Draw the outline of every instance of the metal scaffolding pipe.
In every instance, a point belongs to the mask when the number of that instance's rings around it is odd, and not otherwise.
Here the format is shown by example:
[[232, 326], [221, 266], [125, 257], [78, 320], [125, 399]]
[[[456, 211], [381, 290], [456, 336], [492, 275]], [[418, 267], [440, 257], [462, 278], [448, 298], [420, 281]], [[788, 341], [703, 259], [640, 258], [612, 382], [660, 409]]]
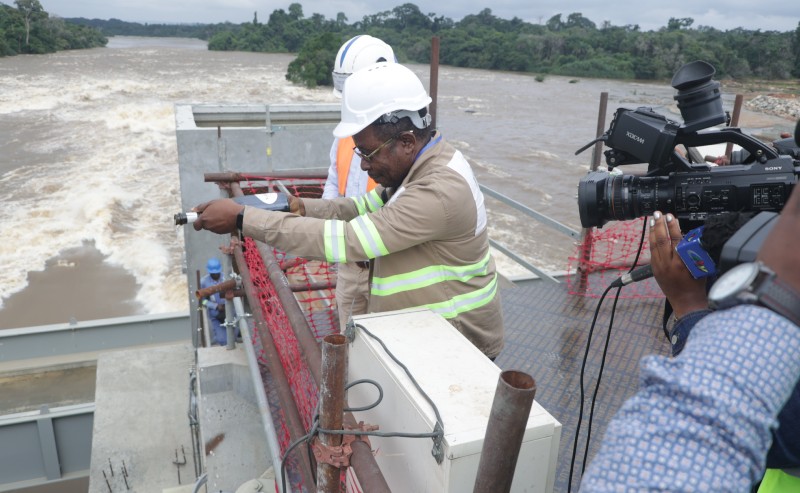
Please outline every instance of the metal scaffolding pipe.
[[438, 36], [433, 36], [431, 40], [431, 56], [430, 71], [429, 94], [432, 100], [429, 106], [429, 110], [431, 115], [431, 128], [436, 129], [437, 119], [438, 93], [438, 83], [440, 43]]
[[[743, 101], [743, 95], [738, 93], [735, 97], [733, 111], [730, 122], [729, 127], [738, 127], [740, 114]], [[725, 154], [729, 163], [731, 158], [733, 149], [733, 143], [729, 141], [726, 145]]]
[[522, 372], [510, 370], [501, 373], [499, 379], [486, 431], [473, 493], [506, 493], [510, 491], [521, 444], [536, 391], [536, 383], [532, 377]]
[[[266, 324], [264, 315], [247, 268], [241, 245], [237, 244], [234, 248], [234, 258], [238, 266], [243, 285], [254, 319], [254, 323], [264, 352], [267, 365], [274, 382], [291, 441], [293, 442], [306, 435], [306, 431], [292, 394], [273, 339]], [[295, 451], [300, 474], [304, 483], [310, 486], [315, 484], [307, 447], [299, 446]], [[280, 476], [280, 471], [276, 471], [276, 475]]]
[[318, 282], [303, 284], [289, 284], [289, 289], [293, 292], [311, 291], [328, 290], [336, 288], [336, 280], [331, 282]]
[[295, 257], [290, 259], [286, 259], [280, 263], [281, 270], [286, 271], [303, 263], [305, 259], [299, 257]]
[[[253, 383], [258, 410], [262, 420], [262, 424], [269, 448], [272, 452], [272, 461], [273, 469], [277, 478], [281, 478], [281, 466], [280, 447], [270, 410], [264, 387], [260, 384], [261, 378], [257, 356], [251, 340], [251, 333], [242, 301], [240, 297], [235, 297], [233, 301], [240, 330], [242, 336], [249, 368], [250, 377]], [[275, 481], [279, 493], [288, 493], [282, 491], [282, 481]]]
[[306, 179], [327, 179], [327, 172], [323, 172], [311, 170], [292, 170], [290, 171], [275, 171], [268, 174], [243, 173], [233, 172], [204, 173], [204, 182], [233, 182], [237, 183], [243, 181], [267, 181], [277, 179], [287, 179], [291, 178]]
[[[347, 362], [347, 340], [345, 336], [340, 334], [334, 334], [324, 337], [322, 345], [322, 381], [319, 387], [319, 404], [320, 428], [324, 430], [341, 430], [343, 422], [344, 396], [344, 383], [346, 378]], [[317, 493], [338, 493], [340, 489], [340, 467], [321, 461], [321, 453], [317, 458]], [[342, 443], [342, 435], [320, 432], [319, 439], [322, 448], [328, 450], [332, 447], [339, 447]]]
[[[321, 381], [321, 367], [322, 355], [320, 346], [317, 342], [297, 300], [294, 295], [288, 287], [288, 282], [280, 267], [270, 247], [263, 243], [256, 241], [259, 253], [266, 268], [270, 279], [274, 286], [292, 329], [298, 341], [303, 359], [318, 387]], [[376, 462], [369, 445], [365, 442], [357, 440], [351, 444], [353, 454], [350, 459], [351, 465], [357, 476], [363, 490], [368, 493], [390, 493], [390, 489]], [[350, 412], [344, 414], [344, 424], [349, 429], [358, 429], [358, 423]], [[234, 181], [231, 185], [231, 193], [235, 196], [243, 195], [240, 185]], [[263, 322], [263, 313], [259, 312], [257, 316]], [[243, 269], [246, 265], [242, 263], [237, 262]]]
[[221, 292], [232, 290], [237, 287], [237, 282], [234, 278], [206, 288], [196, 289], [195, 294], [198, 299], [206, 297], [216, 293]]
[[[591, 259], [593, 240], [593, 228], [582, 228], [580, 237], [581, 251], [582, 253], [578, 263], [577, 270], [579, 274], [578, 293], [585, 293], [588, 286], [588, 269]], [[604, 133], [608, 98], [608, 92], [601, 92], [598, 114], [596, 136], [598, 138]], [[597, 142], [594, 146], [592, 156], [592, 161], [589, 169], [593, 171], [598, 169], [600, 165], [603, 146], [603, 142]]]

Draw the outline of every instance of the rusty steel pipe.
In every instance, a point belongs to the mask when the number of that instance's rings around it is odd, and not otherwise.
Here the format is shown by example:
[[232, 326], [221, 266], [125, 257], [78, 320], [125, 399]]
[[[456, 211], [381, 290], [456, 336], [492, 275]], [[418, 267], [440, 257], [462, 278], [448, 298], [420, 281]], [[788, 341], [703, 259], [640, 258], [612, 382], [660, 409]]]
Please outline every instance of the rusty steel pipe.
[[328, 174], [318, 171], [294, 170], [289, 171], [276, 171], [266, 174], [230, 172], [204, 173], [204, 182], [230, 182], [237, 183], [243, 181], [265, 181], [294, 178], [303, 179], [326, 179]]
[[[730, 127], [738, 127], [739, 123], [740, 114], [743, 101], [743, 95], [738, 93], [735, 97], [733, 111], [730, 123]], [[729, 161], [732, 155], [733, 147], [733, 143], [729, 141], [726, 145], [725, 154]]]
[[476, 481], [473, 493], [506, 493], [510, 491], [521, 444], [536, 391], [536, 383], [532, 377], [522, 372], [510, 370], [501, 372], [490, 414], [481, 454]]
[[303, 263], [305, 260], [299, 257], [295, 257], [284, 261], [280, 263], [280, 267], [282, 271], [286, 271]]
[[[580, 241], [582, 253], [577, 268], [579, 274], [578, 293], [585, 293], [588, 286], [588, 279], [593, 240], [593, 228], [583, 228], [581, 231], [581, 237]], [[600, 137], [605, 132], [605, 124], [608, 100], [608, 92], [601, 92], [598, 112], [596, 132], [596, 137]], [[603, 146], [603, 142], [597, 142], [594, 146], [591, 159], [590, 170], [594, 171], [599, 168]]]
[[431, 40], [431, 53], [429, 95], [432, 100], [429, 106], [429, 111], [431, 115], [431, 128], [435, 130], [436, 128], [437, 116], [439, 65], [440, 41], [438, 36], [433, 36]]
[[[347, 365], [347, 340], [345, 336], [340, 334], [334, 334], [324, 337], [322, 345], [322, 381], [319, 387], [319, 416], [321, 430], [341, 430], [343, 423], [344, 393]], [[320, 461], [322, 454], [316, 454], [317, 460], [317, 493], [340, 493], [340, 467]], [[319, 442], [326, 447], [339, 447], [342, 443], [342, 435], [319, 433]]]
[[195, 292], [195, 294], [198, 299], [206, 297], [216, 293], [221, 292], [232, 290], [236, 288], [237, 284], [236, 279], [231, 279], [209, 287], [197, 289]]
[[336, 281], [329, 282], [317, 282], [305, 284], [289, 284], [289, 287], [292, 292], [311, 291], [327, 290], [336, 288]]
[[[274, 382], [291, 441], [293, 442], [306, 435], [306, 431], [302, 419], [298, 410], [273, 339], [266, 324], [264, 315], [247, 268], [241, 245], [237, 244], [233, 249], [234, 257], [239, 269], [243, 285], [250, 309], [253, 314], [253, 326], [257, 331], [265, 356], [266, 363]], [[298, 468], [304, 484], [311, 486], [315, 484], [307, 447], [299, 446], [294, 453], [298, 461]], [[281, 477], [281, 471], [276, 471], [276, 476]], [[272, 451], [277, 454], [281, 451]]]
[[[258, 250], [267, 269], [269, 277], [275, 288], [301, 350], [301, 355], [318, 387], [321, 380], [321, 366], [322, 356], [320, 347], [316, 340], [297, 300], [288, 288], [288, 281], [281, 271], [280, 266], [270, 248], [262, 242], [256, 241]], [[365, 493], [390, 493], [391, 491], [377, 463], [370, 447], [366, 442], [356, 440], [351, 445], [353, 453], [350, 459], [351, 464]], [[344, 414], [343, 422], [348, 429], [358, 429], [358, 423], [350, 412]], [[244, 195], [238, 182], [232, 182], [231, 187], [231, 193], [235, 196]], [[262, 313], [259, 319], [263, 320]], [[241, 266], [246, 267], [243, 262]]]

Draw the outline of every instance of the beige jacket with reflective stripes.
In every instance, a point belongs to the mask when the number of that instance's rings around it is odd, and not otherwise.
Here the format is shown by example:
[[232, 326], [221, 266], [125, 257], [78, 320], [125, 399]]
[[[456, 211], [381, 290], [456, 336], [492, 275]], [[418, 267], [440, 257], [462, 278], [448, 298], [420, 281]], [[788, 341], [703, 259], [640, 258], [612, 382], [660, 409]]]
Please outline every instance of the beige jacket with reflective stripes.
[[377, 312], [420, 307], [427, 307], [445, 318], [489, 357], [495, 357], [503, 347], [503, 326], [498, 282], [494, 259], [490, 256], [483, 194], [465, 157], [436, 133], [430, 142], [420, 153], [400, 187], [395, 190], [379, 187], [362, 197], [327, 200], [303, 199], [306, 217], [286, 213], [268, 212], [247, 207], [244, 216], [244, 234], [296, 255], [336, 262], [348, 262], [373, 259], [369, 312]]

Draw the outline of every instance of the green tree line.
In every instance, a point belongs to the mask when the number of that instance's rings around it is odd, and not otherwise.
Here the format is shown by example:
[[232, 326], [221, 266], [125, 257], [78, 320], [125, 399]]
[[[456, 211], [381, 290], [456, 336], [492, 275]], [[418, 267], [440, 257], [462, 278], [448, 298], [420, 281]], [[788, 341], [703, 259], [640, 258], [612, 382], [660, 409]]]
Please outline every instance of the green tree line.
[[108, 39], [98, 30], [86, 26], [76, 25], [57, 17], [52, 17], [45, 11], [38, 0], [14, 0], [15, 8], [0, 2], [0, 56], [7, 56], [19, 54], [40, 54], [53, 52], [61, 50], [87, 48], [105, 46]]
[[[720, 30], [710, 26], [695, 26], [692, 18], [669, 18], [663, 28], [645, 32], [637, 25], [615, 26], [606, 21], [599, 25], [579, 13], [557, 14], [543, 23], [533, 24], [515, 17], [509, 20], [496, 17], [489, 7], [458, 21], [432, 13], [423, 13], [416, 4], [408, 3], [349, 22], [344, 13], [338, 13], [333, 20], [316, 13], [305, 17], [301, 3], [291, 3], [287, 9], [275, 9], [264, 22], [255, 11], [252, 21], [239, 24], [138, 24], [119, 20], [69, 19], [70, 23], [93, 27], [106, 35], [170, 36], [193, 37], [207, 40], [210, 50], [298, 53], [289, 67], [287, 79], [310, 86], [331, 85], [332, 61], [341, 43], [357, 34], [371, 34], [391, 44], [400, 62], [429, 63], [431, 38], [438, 35], [440, 42], [440, 63], [453, 66], [573, 76], [624, 79], [668, 80], [683, 63], [699, 59], [715, 65], [717, 78], [786, 80], [800, 77], [800, 21], [796, 30], [787, 32], [738, 29]], [[21, 46], [19, 31], [9, 30], [12, 34], [6, 37]], [[16, 4], [38, 2], [34, 0], [16, 0]], [[4, 23], [0, 17], [0, 40]]]
[[207, 40], [217, 32], [238, 29], [238, 25], [227, 22], [215, 24], [170, 24], [129, 22], [114, 18], [106, 20], [100, 19], [72, 18], [65, 18], [66, 21], [74, 24], [92, 27], [107, 36], [116, 36], [174, 37], [189, 38], [195, 38]]
[[328, 20], [318, 13], [306, 18], [300, 3], [292, 3], [286, 11], [277, 8], [263, 24], [255, 14], [253, 21], [219, 31], [209, 39], [209, 49], [276, 52], [297, 52], [299, 57], [290, 65], [287, 79], [308, 85], [331, 84], [330, 69], [333, 58], [342, 42], [355, 34], [371, 34], [391, 44], [401, 62], [430, 63], [430, 38], [437, 35], [440, 40], [440, 63], [453, 66], [587, 77], [662, 80], [669, 79], [682, 64], [699, 59], [712, 63], [717, 71], [716, 78], [734, 78], [787, 79], [800, 77], [800, 23], [795, 31], [786, 32], [737, 29], [723, 31], [710, 26], [695, 26], [692, 18], [670, 18], [664, 27], [653, 31], [642, 31], [638, 25], [615, 26], [605, 21], [599, 26], [579, 13], [555, 15], [542, 24], [532, 24], [515, 17], [509, 20], [496, 17], [489, 8], [456, 22], [449, 18], [431, 13], [424, 13], [414, 4], [406, 3], [389, 10], [366, 16], [350, 24], [343, 12]]

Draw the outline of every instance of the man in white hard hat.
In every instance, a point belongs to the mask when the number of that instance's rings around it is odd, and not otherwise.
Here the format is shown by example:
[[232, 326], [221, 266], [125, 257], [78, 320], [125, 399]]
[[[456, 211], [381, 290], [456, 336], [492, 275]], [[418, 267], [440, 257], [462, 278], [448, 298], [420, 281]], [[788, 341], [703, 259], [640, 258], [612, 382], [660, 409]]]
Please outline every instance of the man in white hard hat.
[[362, 167], [380, 186], [360, 197], [332, 199], [293, 199], [290, 213], [264, 211], [242, 206], [229, 199], [220, 199], [197, 206], [195, 210], [202, 213], [194, 224], [196, 230], [204, 229], [221, 234], [242, 230], [244, 234], [296, 255], [330, 262], [373, 261], [369, 312], [425, 307], [443, 316], [489, 358], [497, 357], [503, 346], [503, 327], [495, 263], [489, 251], [486, 213], [483, 196], [469, 164], [462, 154], [446, 142], [439, 132], [433, 131], [427, 107], [431, 101], [417, 76], [409, 69], [397, 63], [379, 63], [356, 72], [345, 81], [342, 102], [342, 119], [333, 132], [337, 138], [353, 136]]
[[[322, 198], [355, 197], [363, 195], [375, 188], [376, 184], [360, 166], [361, 162], [360, 156], [354, 152], [355, 145], [352, 137], [334, 138], [330, 153], [330, 164]], [[345, 42], [340, 48], [336, 56], [332, 73], [334, 86], [333, 93], [340, 99], [345, 80], [356, 71], [378, 62], [396, 62], [395, 56], [391, 47], [380, 39], [367, 35], [358, 35]], [[367, 313], [370, 289], [369, 282], [369, 261], [357, 261], [338, 264], [337, 271], [336, 297], [340, 327], [343, 331], [348, 319], [353, 315]]]

